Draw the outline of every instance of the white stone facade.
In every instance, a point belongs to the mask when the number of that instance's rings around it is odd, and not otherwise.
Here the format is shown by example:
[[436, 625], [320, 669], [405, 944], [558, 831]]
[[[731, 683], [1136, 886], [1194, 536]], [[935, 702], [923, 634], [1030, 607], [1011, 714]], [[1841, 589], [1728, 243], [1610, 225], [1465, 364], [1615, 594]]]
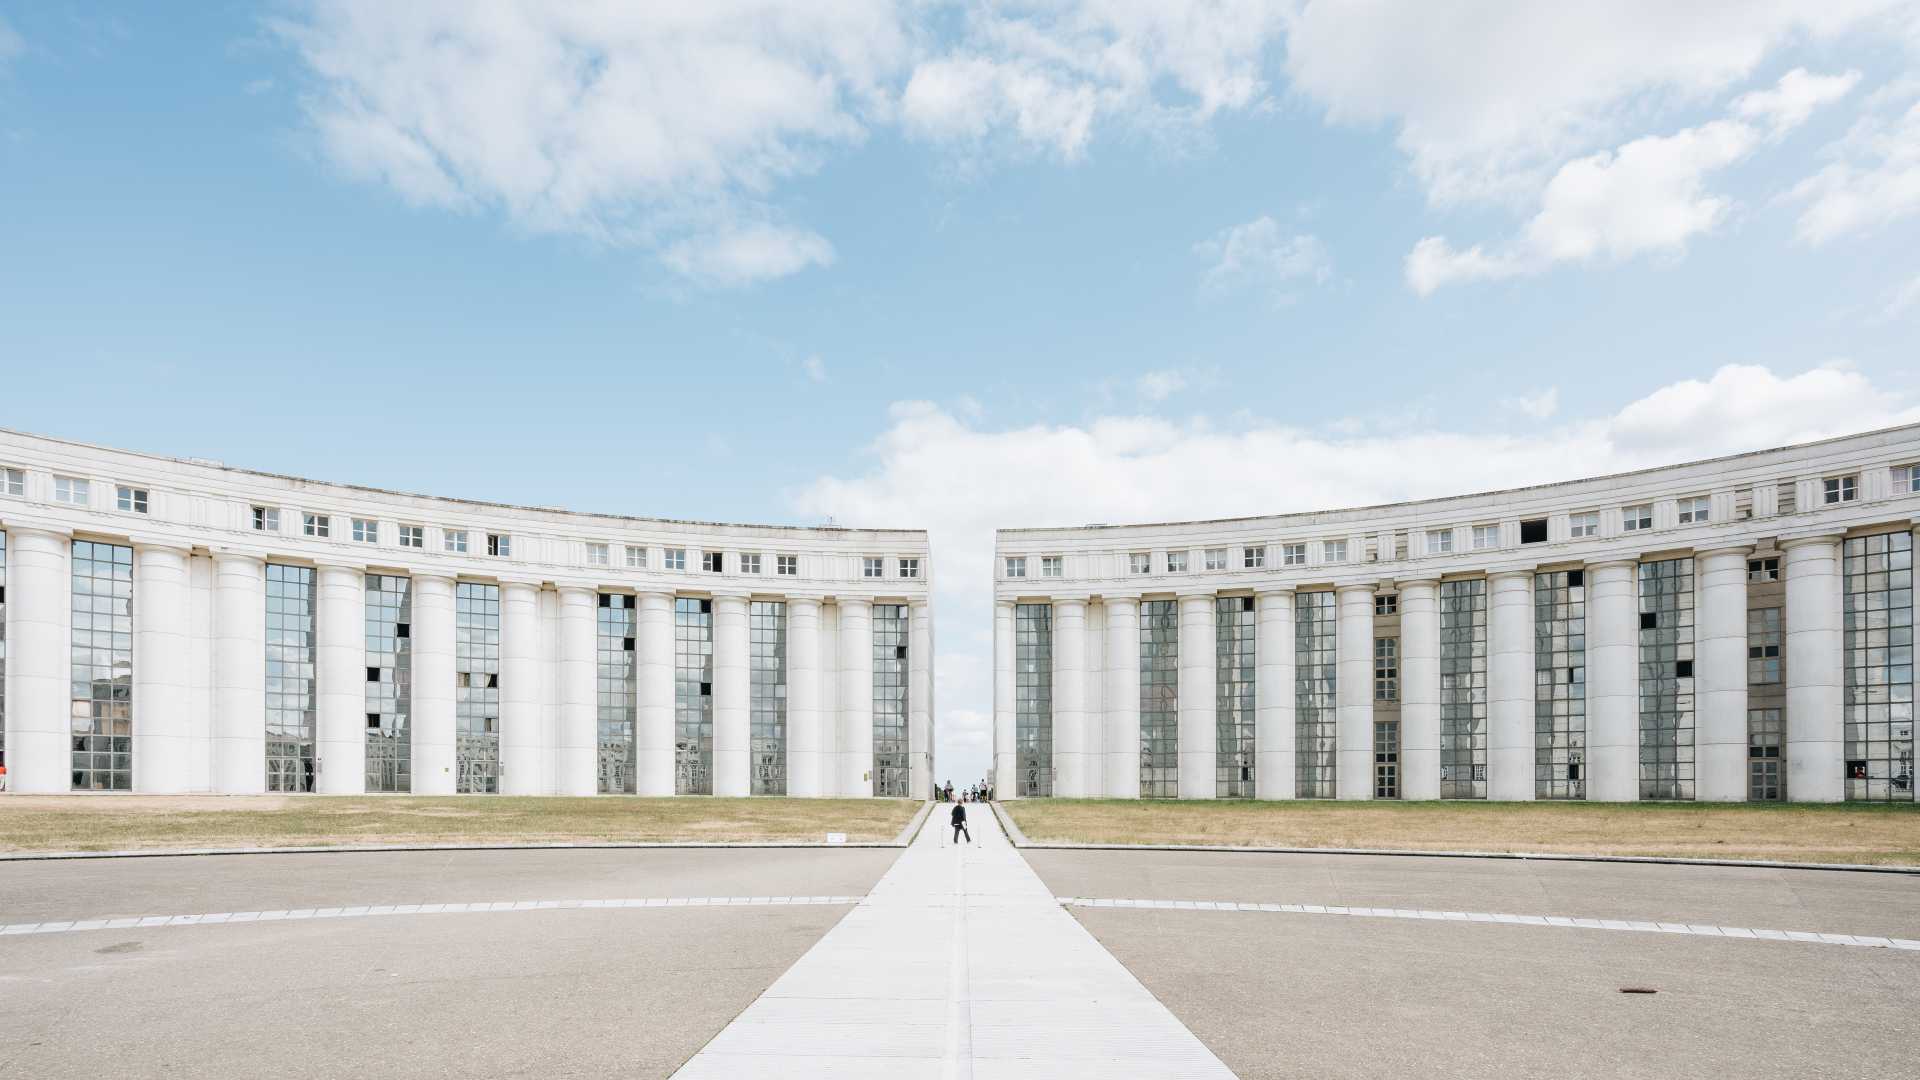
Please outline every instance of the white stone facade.
[[[1840, 801], [1913, 799], [1912, 543], [1920, 512], [1920, 426], [1568, 483], [1378, 507], [1285, 516], [1128, 526], [1000, 530], [996, 542], [994, 782], [998, 796], [1140, 797], [1143, 784], [1177, 774], [1179, 798], [1538, 798]], [[1257, 641], [1251, 657], [1235, 644], [1250, 600]], [[1177, 739], [1163, 738], [1168, 709], [1177, 709]]]
[[4, 552], [4, 697], [0, 697], [0, 752], [8, 791], [264, 792], [460, 791], [584, 795], [605, 791], [924, 797], [933, 787], [931, 557], [924, 531], [727, 525], [590, 514], [402, 494], [0, 432], [0, 552]]

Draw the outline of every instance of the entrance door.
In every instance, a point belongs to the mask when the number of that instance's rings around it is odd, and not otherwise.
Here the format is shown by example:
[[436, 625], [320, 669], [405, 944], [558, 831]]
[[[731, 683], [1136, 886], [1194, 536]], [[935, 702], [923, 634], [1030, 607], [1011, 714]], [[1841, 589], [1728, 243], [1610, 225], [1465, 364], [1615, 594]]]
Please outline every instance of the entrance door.
[[1399, 721], [1377, 721], [1374, 725], [1374, 767], [1375, 785], [1374, 798], [1379, 799], [1398, 799], [1400, 795], [1399, 775], [1400, 725]]

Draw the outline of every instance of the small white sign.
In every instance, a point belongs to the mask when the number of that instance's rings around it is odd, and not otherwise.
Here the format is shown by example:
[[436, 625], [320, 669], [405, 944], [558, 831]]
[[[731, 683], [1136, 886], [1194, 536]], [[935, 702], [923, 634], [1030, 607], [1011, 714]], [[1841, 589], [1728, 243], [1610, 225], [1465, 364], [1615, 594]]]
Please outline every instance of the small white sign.
[[831, 832], [826, 835], [826, 841], [828, 845], [844, 845], [846, 842], [846, 834], [842, 833]]

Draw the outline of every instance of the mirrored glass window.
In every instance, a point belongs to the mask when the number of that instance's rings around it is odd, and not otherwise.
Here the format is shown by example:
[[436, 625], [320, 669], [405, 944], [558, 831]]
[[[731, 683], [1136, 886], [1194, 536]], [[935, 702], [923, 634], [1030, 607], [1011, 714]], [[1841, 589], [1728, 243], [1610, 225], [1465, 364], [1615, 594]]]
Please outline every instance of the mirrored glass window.
[[7, 619], [5, 586], [7, 582], [6, 533], [0, 531], [0, 768], [4, 768], [7, 762], [6, 719], [6, 684], [7, 648], [6, 633]]
[[366, 690], [366, 789], [370, 792], [410, 792], [411, 743], [410, 739], [411, 677], [411, 580], [404, 576], [368, 574], [364, 583]]
[[1847, 539], [1844, 544], [1844, 759], [1846, 800], [1914, 801], [1914, 759], [1912, 534], [1904, 531]]
[[1752, 709], [1748, 710], [1749, 780], [1748, 798], [1753, 801], [1780, 801], [1784, 799], [1784, 755], [1785, 734], [1782, 710], [1776, 707]]
[[1782, 682], [1782, 609], [1778, 607], [1752, 608], [1748, 611], [1747, 644], [1749, 684], [1776, 684]]
[[1256, 621], [1254, 597], [1220, 597], [1215, 599], [1216, 643], [1216, 798], [1253, 798], [1255, 789], [1255, 754]]
[[1584, 570], [1536, 573], [1534, 580], [1536, 693], [1535, 698], [1536, 797], [1540, 799], [1581, 799], [1585, 797], [1586, 703], [1585, 608]]
[[[787, 606], [784, 602], [756, 601], [750, 605], [750, 749], [752, 764], [752, 793], [756, 795], [785, 795], [787, 791]], [[881, 757], [878, 705], [877, 649], [876, 645], [876, 691], [875, 748], [876, 762]]]
[[603, 594], [598, 595], [596, 656], [597, 708], [597, 790], [604, 794], [631, 794], [635, 792], [636, 745], [636, 617], [635, 598], [625, 594]]
[[1015, 744], [1016, 794], [1020, 797], [1047, 797], [1053, 794], [1051, 691], [1051, 604], [1018, 604], [1015, 609]]
[[1335, 794], [1337, 706], [1336, 697], [1336, 595], [1330, 591], [1297, 593], [1295, 610], [1296, 792], [1297, 798], [1333, 798]]
[[266, 582], [265, 642], [266, 788], [268, 792], [305, 793], [315, 791], [316, 771], [315, 741], [316, 709], [315, 572], [312, 568], [268, 563], [265, 568]]
[[881, 797], [905, 797], [909, 792], [909, 756], [907, 736], [907, 687], [909, 639], [907, 606], [898, 604], [874, 604], [872, 611], [873, 660], [873, 795]]
[[1154, 600], [1140, 604], [1140, 736], [1139, 781], [1141, 798], [1178, 798], [1178, 613], [1176, 600]]
[[675, 602], [675, 703], [676, 725], [675, 761], [677, 794], [712, 794], [713, 709], [712, 696], [713, 668], [713, 626], [711, 600], [678, 597]]
[[1695, 621], [1694, 562], [1690, 557], [1639, 563], [1640, 626], [1638, 643], [1640, 676], [1639, 743], [1640, 798], [1690, 800], [1695, 792], [1694, 669]]
[[133, 663], [133, 552], [130, 546], [74, 540], [71, 550], [71, 786], [73, 790], [131, 790]]
[[456, 792], [463, 793], [499, 793], [500, 643], [500, 587], [494, 584], [459, 582], [455, 591], [455, 664]]
[[1440, 711], [1441, 798], [1486, 798], [1487, 771], [1487, 584], [1485, 579], [1443, 581], [1439, 590], [1440, 624]]
[[1374, 639], [1374, 700], [1378, 702], [1397, 702], [1399, 697], [1398, 637], [1379, 637]]

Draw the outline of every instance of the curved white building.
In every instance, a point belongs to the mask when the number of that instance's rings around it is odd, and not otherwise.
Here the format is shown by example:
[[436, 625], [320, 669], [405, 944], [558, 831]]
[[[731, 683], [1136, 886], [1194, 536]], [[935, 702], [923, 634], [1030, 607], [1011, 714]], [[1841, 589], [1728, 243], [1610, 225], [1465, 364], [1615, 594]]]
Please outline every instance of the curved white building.
[[1000, 797], [1651, 799], [1840, 801], [1914, 799], [1912, 549], [1920, 508], [1920, 426], [1562, 484], [1326, 513], [1148, 525], [999, 531], [995, 564], [994, 784]]
[[583, 795], [597, 793], [925, 797], [932, 787], [931, 561], [925, 532], [711, 524], [577, 513], [402, 494], [0, 432], [0, 761], [11, 792], [484, 792]]

